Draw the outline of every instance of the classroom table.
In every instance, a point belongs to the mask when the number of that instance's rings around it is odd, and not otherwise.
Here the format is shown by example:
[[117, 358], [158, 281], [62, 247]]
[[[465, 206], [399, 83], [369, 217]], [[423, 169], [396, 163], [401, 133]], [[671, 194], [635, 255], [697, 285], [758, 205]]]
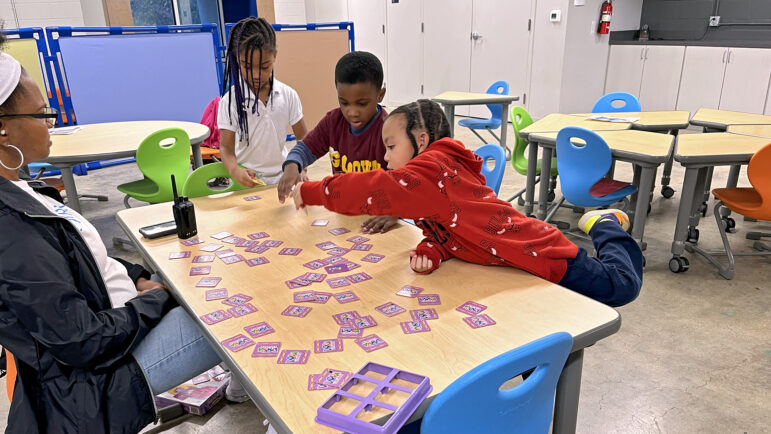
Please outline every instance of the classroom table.
[[[485, 267], [456, 260], [447, 261], [431, 275], [420, 275], [409, 270], [408, 254], [423, 237], [413, 225], [401, 224], [384, 234], [367, 235], [374, 247], [368, 252], [351, 251], [345, 257], [362, 265], [352, 272], [365, 271], [374, 279], [335, 290], [323, 283], [314, 283], [309, 289], [332, 292], [353, 290], [361, 300], [341, 305], [333, 298], [325, 304], [306, 304], [313, 308], [305, 319], [279, 315], [292, 301], [292, 291], [283, 282], [309, 271], [302, 263], [327, 256], [314, 244], [330, 240], [341, 246], [350, 246], [346, 239], [359, 234], [358, 228], [367, 216], [351, 217], [335, 214], [320, 207], [308, 207], [308, 215], [295, 210], [291, 204], [279, 205], [274, 186], [256, 192], [262, 200], [245, 201], [243, 197], [256, 194], [254, 190], [194, 199], [199, 237], [207, 242], [216, 242], [209, 236], [225, 230], [242, 237], [261, 230], [269, 233], [271, 239], [284, 241], [281, 247], [303, 248], [299, 256], [280, 256], [274, 248], [262, 254], [244, 254], [248, 258], [266, 256], [271, 263], [249, 268], [243, 261], [229, 266], [217, 259], [212, 264], [212, 276], [223, 277], [219, 287], [229, 288], [229, 294], [242, 293], [252, 296], [259, 312], [207, 326], [197, 317], [226, 306], [217, 301], [204, 301], [204, 289], [194, 287], [199, 278], [188, 276], [192, 258], [168, 260], [169, 252], [188, 251], [199, 254], [196, 247], [184, 247], [174, 235], [148, 241], [139, 236], [138, 228], [172, 219], [170, 202], [119, 211], [117, 219], [149, 265], [160, 274], [182, 306], [193, 315], [207, 337], [240, 380], [257, 406], [279, 432], [314, 433], [334, 431], [314, 422], [317, 408], [332, 394], [327, 391], [307, 391], [308, 375], [331, 367], [354, 372], [371, 361], [429, 377], [434, 390], [412, 417], [413, 421], [424, 413], [433, 397], [470, 369], [504, 352], [557, 331], [566, 331], [574, 337], [573, 349], [557, 386], [553, 432], [558, 433], [575, 432], [583, 349], [619, 330], [621, 318], [616, 310], [520, 270], [503, 267]], [[314, 340], [336, 337], [338, 328], [331, 315], [352, 310], [375, 317], [378, 326], [364, 331], [382, 337], [389, 346], [367, 354], [347, 338], [342, 352], [311, 355], [306, 365], [278, 365], [275, 358], [251, 358], [251, 348], [234, 354], [217, 343], [244, 331], [242, 327], [266, 320], [276, 331], [255, 341], [281, 341], [283, 349], [312, 349]], [[404, 285], [414, 285], [441, 296], [441, 305], [435, 305], [440, 319], [430, 321], [431, 332], [403, 335], [398, 322], [410, 320], [407, 312], [389, 318], [372, 309], [390, 300], [408, 310], [419, 308], [416, 300], [394, 294]], [[464, 315], [453, 309], [469, 299], [484, 304], [497, 325], [473, 330], [462, 321]], [[360, 261], [369, 252], [386, 256], [377, 264]], [[343, 226], [352, 231], [336, 237], [327, 231]], [[327, 227], [310, 226], [314, 219], [329, 219]], [[372, 414], [370, 421], [386, 415]], [[242, 249], [225, 244], [239, 253]]]
[[[704, 190], [710, 181], [710, 174], [713, 167], [726, 165], [739, 167], [748, 163], [754, 153], [769, 143], [770, 138], [722, 132], [724, 133], [686, 134], [680, 135], [674, 159], [685, 167], [685, 173], [671, 251], [673, 255], [669, 263], [670, 270], [676, 273], [686, 271], [688, 267], [688, 260], [682, 256], [686, 242], [698, 242], [698, 232], [697, 228], [701, 214], [700, 207], [703, 196], [697, 193]], [[734, 188], [737, 180], [733, 180]]]
[[[538, 142], [530, 139], [531, 134], [542, 133], [558, 132], [563, 128], [569, 126], [577, 126], [595, 131], [608, 130], [625, 130], [631, 127], [629, 123], [604, 122], [577, 118], [577, 116], [554, 113], [540, 119], [520, 131], [519, 135], [529, 141], [528, 152], [528, 169], [526, 183], [524, 214], [530, 216], [533, 212], [535, 196], [536, 175], [538, 158]], [[542, 158], [542, 168], [541, 173], [544, 177], [541, 182], [541, 192], [546, 191], [546, 195], [539, 200], [539, 219], [545, 218], [548, 204], [548, 177], [550, 173], [552, 153], [552, 147], [544, 147]], [[542, 171], [544, 166], [550, 168], [546, 172]]]
[[[608, 145], [612, 152], [613, 160], [629, 162], [634, 165], [634, 174], [633, 185], [638, 187], [637, 193], [632, 195], [629, 216], [632, 223], [631, 235], [644, 249], [643, 237], [650, 195], [654, 187], [656, 171], [659, 165], [666, 162], [672, 154], [674, 136], [636, 130], [621, 130], [617, 131], [600, 131], [596, 132]], [[536, 142], [544, 149], [544, 156], [542, 160], [542, 173], [548, 173], [551, 169], [551, 155], [546, 156], [546, 150], [550, 154], [556, 147], [557, 131], [548, 133], [530, 133], [529, 140]], [[541, 215], [545, 216], [548, 191], [548, 184], [542, 181], [539, 196], [539, 218], [543, 219]]]
[[432, 101], [442, 104], [444, 108], [447, 119], [449, 123], [451, 135], [454, 137], [454, 129], [455, 123], [454, 119], [455, 113], [455, 106], [460, 105], [476, 105], [499, 104], [502, 106], [502, 119], [500, 137], [500, 146], [504, 148], [508, 159], [511, 152], [506, 145], [508, 117], [509, 117], [509, 107], [510, 103], [519, 100], [519, 96], [452, 91], [446, 91], [432, 98]]
[[767, 138], [771, 138], [771, 124], [766, 125], [732, 125], [727, 127], [727, 132], [732, 133]]
[[133, 157], [140, 143], [150, 134], [164, 128], [180, 128], [186, 131], [190, 138], [195, 169], [203, 165], [200, 146], [210, 134], [209, 127], [198, 123], [177, 121], [133, 121], [129, 122], [116, 122], [78, 125], [81, 129], [72, 134], [64, 135], [51, 135], [52, 144], [49, 155], [44, 161], [60, 169], [67, 196], [67, 205], [80, 214], [81, 209], [73, 174], [72, 167], [78, 164], [98, 160], [104, 160]]

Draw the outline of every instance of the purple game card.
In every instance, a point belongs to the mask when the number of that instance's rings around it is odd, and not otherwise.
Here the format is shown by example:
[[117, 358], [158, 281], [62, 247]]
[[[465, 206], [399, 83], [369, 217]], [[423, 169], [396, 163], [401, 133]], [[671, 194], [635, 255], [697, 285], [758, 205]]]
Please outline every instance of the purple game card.
[[260, 196], [254, 195], [249, 195], [251, 196], [247, 196], [243, 197], [243, 200], [248, 201], [260, 200], [261, 198]]
[[314, 352], [318, 353], [322, 353], [337, 352], [343, 351], [343, 342], [342, 338], [338, 338], [334, 339], [323, 339], [314, 341]]
[[232, 255], [225, 257], [221, 258], [222, 262], [229, 265], [234, 263], [241, 262], [245, 260], [245, 258], [241, 255], [235, 254], [237, 255]]
[[267, 258], [263, 257], [258, 257], [256, 258], [252, 258], [245, 261], [248, 266], [253, 266], [265, 264], [270, 262]]
[[329, 278], [325, 281], [330, 287], [330, 288], [334, 289], [346, 286], [348, 286], [351, 284], [349, 280], [345, 277], [337, 277], [335, 278]]
[[281, 342], [261, 342], [257, 343], [252, 353], [252, 357], [274, 357], [278, 355], [281, 347]]
[[341, 228], [337, 228], [327, 231], [333, 235], [340, 235], [351, 232], [350, 231], [350, 230], [346, 228], [340, 227]]
[[308, 315], [312, 308], [308, 306], [289, 305], [285, 310], [281, 312], [282, 315], [302, 318]]
[[363, 243], [370, 240], [371, 239], [361, 236], [354, 236], [349, 238], [346, 240], [352, 243], [357, 244]]
[[264, 232], [259, 232], [255, 233], [249, 234], [246, 236], [252, 240], [256, 240], [269, 237], [270, 236], [268, 233]]
[[316, 244], [316, 248], [317, 247], [322, 250], [328, 250], [337, 247], [335, 243], [330, 241], [326, 241], [321, 243]]
[[260, 254], [265, 252], [269, 250], [271, 248], [270, 247], [262, 245], [256, 244], [252, 244], [254, 245], [249, 246], [245, 251], [249, 253], [255, 253]]
[[376, 307], [374, 309], [386, 316], [391, 317], [397, 315], [401, 313], [406, 312], [406, 310], [400, 306], [392, 302], [388, 302], [384, 304]]
[[371, 278], [373, 277], [364, 272], [360, 272], [358, 273], [352, 274], [346, 277], [350, 282], [355, 284], [358, 283], [373, 279]]
[[312, 260], [302, 265], [313, 270], [326, 266], [324, 265], [326, 264], [322, 262], [317, 260]]
[[203, 275], [208, 275], [211, 271], [211, 266], [194, 266], [196, 267], [191, 267], [189, 273], [190, 276]]
[[231, 249], [224, 249], [226, 250], [221, 250], [214, 253], [218, 258], [222, 259], [231, 256], [236, 255], [237, 253]]
[[244, 294], [235, 294], [222, 301], [222, 303], [231, 306], [236, 306], [245, 304], [252, 299], [252, 297]]
[[339, 256], [343, 256], [351, 251], [349, 250], [351, 249], [347, 249], [339, 247], [335, 247], [333, 248], [325, 251], [328, 255]]
[[320, 292], [316, 291], [315, 293], [316, 299], [312, 301], [314, 303], [323, 304], [327, 303], [330, 298], [332, 298], [333, 294], [328, 292]]
[[435, 308], [424, 308], [420, 309], [410, 310], [410, 315], [413, 320], [431, 320], [438, 319], [438, 314]]
[[360, 338], [363, 334], [363, 330], [357, 328], [350, 325], [344, 325], [339, 328], [338, 337], [343, 339], [350, 338]]
[[254, 341], [248, 337], [242, 334], [238, 334], [238, 335], [222, 341], [222, 345], [231, 351], [236, 352], [255, 344]]
[[286, 286], [290, 289], [296, 289], [301, 288], [308, 285], [313, 282], [307, 281], [303, 281], [308, 283], [303, 284], [302, 281], [297, 281], [296, 279], [292, 279], [284, 282]]
[[329, 220], [323, 219], [316, 219], [318, 220], [314, 220], [311, 224], [313, 226], [326, 226], [329, 224]]
[[361, 259], [363, 261], [372, 263], [376, 263], [383, 259], [385, 256], [383, 255], [370, 253], [365, 256]]
[[280, 354], [277, 361], [278, 364], [305, 364], [308, 360], [310, 354], [310, 350], [283, 350]]
[[303, 249], [297, 248], [284, 248], [280, 250], [278, 254], [281, 255], [290, 255], [295, 256], [299, 254], [302, 250]]
[[357, 244], [351, 247], [351, 250], [364, 251], [368, 251], [372, 249], [373, 245], [371, 244], [366, 244], [362, 243], [364, 244]]
[[371, 352], [385, 347], [388, 345], [385, 340], [374, 334], [372, 334], [355, 340], [354, 342], [364, 350], [367, 352]]
[[332, 295], [340, 304], [343, 304], [359, 300], [359, 298], [356, 294], [351, 291], [345, 291], [343, 292]]
[[251, 337], [256, 338], [272, 333], [275, 331], [267, 322], [262, 322], [244, 327], [244, 329]]
[[458, 311], [471, 315], [477, 315], [483, 311], [487, 308], [487, 306], [471, 301], [467, 301], [455, 309]]
[[357, 328], [362, 329], [373, 327], [377, 325], [377, 323], [371, 315], [366, 315], [368, 316], [354, 318], [349, 321], [351, 325]]
[[334, 321], [339, 325], [345, 325], [349, 324], [352, 319], [360, 317], [360, 315], [355, 311], [348, 311], [333, 315]]
[[258, 241], [254, 240], [242, 239], [237, 243], [234, 246], [244, 248], [249, 247], [253, 245], [259, 244]]
[[224, 310], [218, 310], [213, 312], [205, 314], [199, 317], [208, 325], [211, 325], [233, 317], [229, 313]]
[[417, 297], [418, 305], [440, 305], [441, 301], [440, 296], [436, 294], [419, 294]]
[[284, 241], [274, 240], [266, 240], [262, 242], [261, 245], [269, 247], [277, 247], [284, 243], [282, 242]]
[[220, 232], [210, 236], [215, 239], [221, 240], [228, 237], [232, 236], [233, 234], [229, 232]]
[[423, 292], [423, 288], [411, 286], [409, 285], [404, 285], [400, 290], [395, 293], [398, 295], [413, 298], [415, 297], [422, 292]]
[[196, 237], [191, 238], [186, 240], [182, 240], [181, 243], [182, 244], [189, 247], [198, 244], [204, 243], [204, 241], [197, 237]]
[[221, 244], [211, 243], [203, 246], [199, 248], [199, 250], [207, 252], [213, 252], [223, 247], [223, 245]]
[[191, 252], [187, 251], [181, 251], [179, 252], [170, 252], [169, 255], [168, 259], [178, 259], [187, 258], [191, 256]]
[[311, 302], [316, 300], [315, 291], [309, 290], [311, 291], [301, 291], [293, 293], [293, 301], [296, 303], [307, 302]]
[[492, 325], [495, 325], [496, 323], [489, 315], [485, 314], [473, 316], [463, 318], [464, 322], [465, 322], [471, 327], [475, 329]]
[[431, 330], [427, 322], [423, 320], [411, 320], [413, 321], [401, 322], [400, 324], [402, 331], [406, 334], [418, 333], [422, 332], [426, 332]]
[[228, 293], [227, 289], [223, 288], [221, 289], [214, 289], [205, 291], [205, 300], [208, 301], [224, 299], [228, 298]]
[[234, 306], [227, 311], [235, 317], [239, 317], [252, 313], [259, 311], [255, 306], [250, 303], [245, 303], [245, 304]]
[[198, 287], [213, 287], [217, 286], [222, 279], [223, 278], [217, 277], [203, 277], [205, 278], [201, 278], [195, 286]]
[[214, 255], [198, 255], [193, 258], [192, 262], [195, 263], [209, 263], [214, 261], [215, 257]]

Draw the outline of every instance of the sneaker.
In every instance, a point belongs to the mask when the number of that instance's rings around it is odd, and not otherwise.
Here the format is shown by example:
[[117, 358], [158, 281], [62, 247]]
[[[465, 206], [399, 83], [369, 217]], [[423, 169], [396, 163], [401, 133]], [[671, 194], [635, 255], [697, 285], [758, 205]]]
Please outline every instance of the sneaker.
[[606, 221], [612, 221], [621, 225], [622, 229], [626, 231], [630, 226], [630, 221], [628, 215], [623, 211], [616, 209], [598, 209], [600, 210], [595, 210], [585, 213], [579, 220], [578, 225], [585, 233], [589, 234], [592, 228], [597, 222]]
[[234, 403], [241, 403], [250, 400], [250, 398], [243, 387], [240, 382], [231, 375], [231, 378], [225, 392], [225, 396], [228, 401]]
[[219, 177], [207, 182], [207, 184], [210, 188], [222, 187], [226, 187], [230, 185], [230, 179], [225, 177]]

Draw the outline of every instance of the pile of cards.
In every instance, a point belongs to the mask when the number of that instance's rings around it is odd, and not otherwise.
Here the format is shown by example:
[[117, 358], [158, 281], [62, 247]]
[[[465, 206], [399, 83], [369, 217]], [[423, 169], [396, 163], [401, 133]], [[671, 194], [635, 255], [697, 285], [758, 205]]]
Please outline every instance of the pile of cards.
[[293, 301], [296, 303], [308, 302], [321, 304], [325, 304], [333, 295], [332, 293], [315, 291], [311, 290], [301, 291], [293, 293]]
[[354, 374], [350, 372], [328, 368], [320, 374], [310, 374], [308, 380], [308, 391], [334, 389], [339, 388]]
[[464, 322], [474, 329], [493, 325], [497, 323], [487, 314], [481, 314], [487, 307], [487, 306], [471, 301], [467, 301], [455, 309], [458, 311], [472, 316], [463, 317]]
[[327, 283], [332, 289], [337, 288], [366, 281], [372, 279], [372, 276], [364, 272], [359, 272], [346, 276], [342, 276], [328, 279]]
[[422, 288], [409, 285], [405, 285], [395, 294], [406, 297], [413, 298], [417, 297], [420, 293], [425, 290]]
[[284, 282], [289, 289], [294, 289], [310, 285], [315, 282], [320, 282], [324, 281], [327, 276], [326, 274], [313, 272], [307, 272], [293, 279]]

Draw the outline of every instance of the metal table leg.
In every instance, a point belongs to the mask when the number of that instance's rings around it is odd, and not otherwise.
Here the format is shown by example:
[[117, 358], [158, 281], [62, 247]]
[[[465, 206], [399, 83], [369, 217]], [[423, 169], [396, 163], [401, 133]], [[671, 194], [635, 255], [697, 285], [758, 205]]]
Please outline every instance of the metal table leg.
[[640, 167], [640, 178], [638, 186], [638, 193], [636, 198], [634, 218], [632, 222], [632, 230], [631, 235], [642, 247], [645, 224], [647, 217], [647, 211], [655, 178], [656, 167]]
[[453, 138], [454, 136], [454, 129], [455, 125], [454, 118], [455, 106], [451, 104], [444, 103], [443, 105], [445, 113], [445, 115], [448, 121], [450, 129], [450, 133]]
[[553, 426], [552, 432], [555, 434], [575, 433], [576, 429], [578, 408], [582, 370], [583, 354], [584, 350], [580, 349], [570, 354], [562, 371], [557, 385], [554, 409]]
[[536, 184], [535, 182], [537, 167], [538, 147], [537, 143], [529, 142], [528, 147], [528, 167], [527, 176], [525, 197], [524, 214], [528, 216], [532, 216], [534, 205], [534, 200]]
[[730, 168], [729, 174], [727, 179], [726, 188], [735, 188], [737, 185], [741, 167], [740, 165], [731, 165]]
[[502, 118], [500, 138], [500, 144], [503, 148], [505, 152], [506, 158], [508, 161], [511, 157], [510, 151], [506, 144], [507, 134], [507, 123], [508, 125], [507, 118], [508, 120], [509, 103], [502, 103]]
[[639, 187], [636, 192], [631, 195], [630, 200], [630, 207], [627, 211], [630, 221], [634, 221], [636, 217], [636, 209], [635, 205], [638, 201], [640, 195], [641, 189], [640, 181], [641, 177], [641, 168], [638, 164], [633, 164], [633, 178], [632, 185]]
[[543, 147], [543, 150], [541, 164], [541, 173], [544, 178], [540, 183], [539, 196], [539, 207], [537, 215], [537, 219], [543, 220], [546, 218], [548, 207], [549, 182], [547, 180], [551, 170], [552, 149], [548, 147]]
[[[674, 152], [672, 152], [667, 160], [664, 165], [663, 173], [661, 179], [661, 194], [666, 198], [670, 198], [674, 195], [675, 191], [671, 186], [670, 188], [671, 175], [674, 159]], [[677, 137], [680, 130], [672, 130], [670, 135], [674, 136], [675, 148], [676, 150]]]
[[191, 146], [193, 154], [193, 169], [195, 169], [203, 166], [203, 163], [201, 151], [200, 144], [192, 144]]
[[62, 180], [65, 188], [67, 199], [67, 206], [78, 213], [81, 213], [81, 208], [72, 170], [72, 166], [55, 166], [60, 169], [62, 174]]

